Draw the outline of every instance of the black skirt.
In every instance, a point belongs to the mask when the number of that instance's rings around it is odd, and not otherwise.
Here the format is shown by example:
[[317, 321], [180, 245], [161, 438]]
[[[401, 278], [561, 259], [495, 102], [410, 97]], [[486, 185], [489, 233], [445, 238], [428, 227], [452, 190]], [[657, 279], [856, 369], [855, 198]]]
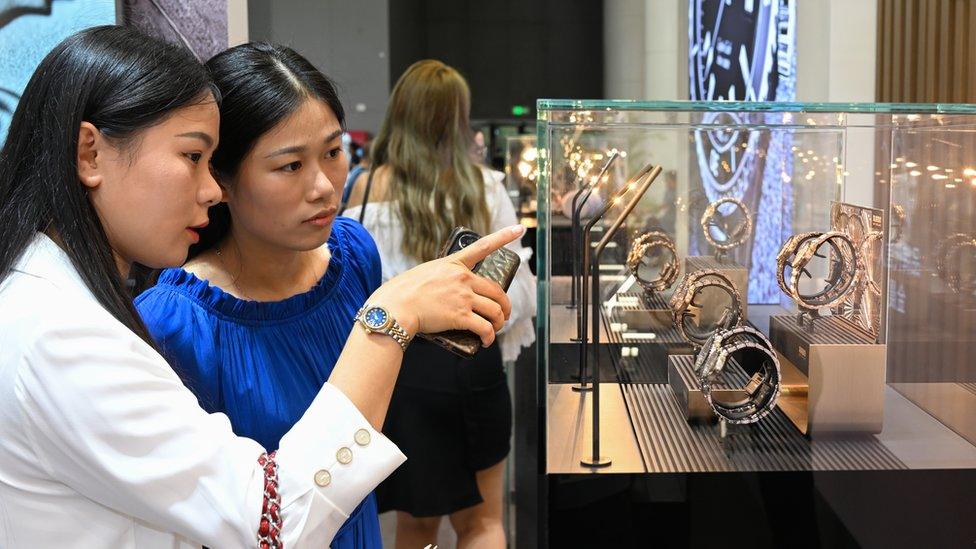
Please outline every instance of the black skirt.
[[408, 458], [376, 491], [380, 512], [391, 510], [404, 511], [416, 517], [443, 516], [478, 504], [483, 501], [477, 486], [475, 473], [498, 463], [509, 454], [512, 423], [511, 395], [507, 383], [497, 342], [489, 348], [481, 349], [472, 360], [463, 359], [425, 340], [415, 339], [406, 352], [382, 432], [395, 443]]

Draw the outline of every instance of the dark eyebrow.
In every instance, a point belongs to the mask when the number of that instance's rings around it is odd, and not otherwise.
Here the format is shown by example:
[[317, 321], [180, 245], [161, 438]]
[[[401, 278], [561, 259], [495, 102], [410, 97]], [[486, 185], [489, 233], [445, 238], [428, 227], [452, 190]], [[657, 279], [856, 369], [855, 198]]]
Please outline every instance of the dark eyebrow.
[[270, 158], [281, 155], [295, 153], [299, 153], [305, 151], [305, 146], [289, 146], [275, 151], [265, 156], [265, 158]]
[[208, 148], [213, 146], [214, 141], [212, 137], [204, 132], [200, 132], [194, 131], [195, 132], [190, 132], [179, 134], [178, 133], [177, 137], [186, 137], [199, 139], [203, 141]]
[[[266, 156], [265, 158], [270, 158], [286, 154], [305, 152], [306, 147], [301, 145], [291, 146], [276, 150]], [[344, 131], [340, 128], [328, 135], [323, 141], [327, 143], [341, 136]]]

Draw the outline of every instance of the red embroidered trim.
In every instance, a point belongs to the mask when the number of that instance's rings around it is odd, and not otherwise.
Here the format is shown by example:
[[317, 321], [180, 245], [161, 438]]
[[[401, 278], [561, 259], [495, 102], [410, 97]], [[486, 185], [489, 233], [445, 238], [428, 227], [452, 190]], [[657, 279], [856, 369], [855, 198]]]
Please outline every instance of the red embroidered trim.
[[258, 547], [262, 549], [284, 549], [284, 544], [280, 539], [282, 523], [282, 518], [280, 512], [280, 496], [278, 492], [278, 473], [275, 458], [276, 452], [262, 454], [257, 460], [264, 470], [264, 494], [260, 524], [257, 535]]

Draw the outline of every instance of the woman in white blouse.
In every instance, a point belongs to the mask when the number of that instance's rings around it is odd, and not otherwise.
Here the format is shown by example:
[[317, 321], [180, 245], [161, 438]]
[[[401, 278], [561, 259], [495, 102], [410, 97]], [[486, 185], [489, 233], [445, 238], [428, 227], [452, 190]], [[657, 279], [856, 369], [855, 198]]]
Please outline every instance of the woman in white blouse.
[[[383, 422], [402, 358], [401, 335], [375, 323], [376, 332], [354, 327], [331, 376], [301, 420], [285, 436], [276, 455], [267, 455], [255, 441], [235, 436], [223, 414], [207, 414], [156, 350], [133, 307], [123, 282], [133, 262], [157, 268], [182, 264], [220, 191], [207, 166], [218, 136], [218, 111], [208, 74], [189, 52], [122, 27], [97, 27], [67, 38], [43, 60], [22, 95], [0, 157], [0, 547], [271, 547], [325, 547], [358, 502], [405, 459], [399, 449], [376, 430]], [[458, 328], [474, 330], [489, 346], [511, 307], [499, 287], [470, 273], [469, 267], [522, 232], [510, 227], [449, 258], [427, 263], [387, 282], [368, 299], [377, 317], [387, 315], [408, 335]]]
[[[515, 241], [508, 246], [523, 258], [510, 291], [513, 313], [495, 345], [478, 353], [472, 360], [464, 360], [428, 342], [420, 340], [407, 351], [383, 430], [409, 456], [422, 454], [433, 458], [408, 462], [381, 485], [377, 492], [380, 512], [397, 509], [397, 548], [421, 547], [433, 542], [442, 516], [447, 515], [457, 533], [460, 547], [505, 547], [502, 508], [504, 462], [509, 451], [512, 422], [511, 398], [502, 362], [515, 360], [521, 348], [534, 342], [535, 280], [527, 266], [532, 253]], [[375, 240], [382, 259], [383, 280], [390, 279], [420, 263], [435, 258], [454, 226], [466, 226], [483, 233], [517, 223], [514, 208], [497, 174], [473, 162], [470, 153], [472, 141], [469, 124], [470, 94], [466, 81], [456, 70], [438, 61], [426, 60], [411, 65], [394, 86], [384, 123], [374, 142], [371, 156], [373, 172], [361, 175], [351, 191], [346, 216], [360, 219]]]

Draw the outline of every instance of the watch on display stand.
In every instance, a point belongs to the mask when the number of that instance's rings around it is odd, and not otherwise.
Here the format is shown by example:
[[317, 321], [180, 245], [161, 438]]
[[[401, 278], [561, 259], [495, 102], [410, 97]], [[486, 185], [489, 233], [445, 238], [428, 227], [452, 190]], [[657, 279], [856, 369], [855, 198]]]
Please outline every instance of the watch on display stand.
[[[677, 253], [673, 239], [665, 233], [660, 231], [651, 231], [641, 235], [634, 240], [626, 262], [628, 270], [638, 284], [646, 293], [651, 294], [664, 292], [672, 286], [676, 280], [680, 270]], [[645, 268], [656, 269], [656, 273], [652, 276], [647, 275]]]
[[769, 338], [779, 355], [783, 383], [792, 390], [784, 392], [781, 408], [801, 432], [811, 435], [837, 433], [879, 433], [882, 425], [885, 378], [886, 345], [879, 342], [884, 289], [883, 255], [884, 250], [883, 211], [849, 204], [832, 203], [829, 230], [805, 232], [792, 235], [784, 243], [777, 257], [777, 284], [795, 304], [799, 313], [771, 315], [769, 326]]
[[[814, 320], [820, 317], [821, 310], [840, 306], [856, 289], [859, 276], [858, 249], [853, 239], [846, 233], [839, 231], [809, 232], [791, 236], [784, 244], [777, 257], [777, 281], [781, 289], [792, 299], [799, 309], [797, 323], [802, 327], [805, 323], [812, 331]], [[825, 253], [829, 253], [828, 268], [821, 285], [812, 291], [802, 289], [801, 285], [813, 285], [817, 282], [811, 264], [815, 258], [828, 259]]]
[[[721, 435], [726, 434], [725, 419], [733, 419], [732, 423], [748, 423], [743, 415], [736, 417], [741, 412], [728, 412], [728, 418], [717, 412], [715, 407], [745, 398], [743, 386], [747, 385], [743, 368], [739, 363], [741, 353], [717, 363], [718, 367], [710, 372], [716, 374], [703, 378], [695, 364], [696, 358], [703, 358], [718, 334], [743, 328], [743, 297], [731, 279], [719, 271], [699, 270], [686, 275], [677, 286], [669, 303], [675, 328], [682, 337], [691, 344], [692, 353], [672, 354], [668, 356], [668, 384], [687, 420], [692, 421], [699, 420], [710, 421], [716, 418], [722, 420]], [[779, 379], [778, 374], [765, 378], [778, 389]], [[724, 369], [727, 375], [717, 375]], [[713, 395], [708, 392], [714, 387]], [[751, 334], [752, 328], [745, 330]]]
[[[718, 272], [733, 282], [734, 286], [744, 295], [748, 295], [749, 269], [735, 260], [736, 250], [747, 244], [753, 235], [753, 221], [751, 212], [742, 200], [731, 197], [723, 197], [708, 204], [700, 219], [699, 225], [705, 240], [715, 251], [714, 255], [691, 256], [685, 258], [685, 272], [693, 272], [702, 270]], [[746, 317], [748, 313], [748, 305], [744, 300], [741, 304], [742, 317]]]
[[[596, 226], [611, 209], [628, 195], [642, 181], [656, 168], [650, 164], [646, 166], [617, 191], [611, 199], [606, 201], [598, 213], [588, 220], [586, 224], [580, 231], [580, 279], [577, 285], [579, 289], [579, 305], [577, 311], [577, 336], [576, 340], [579, 344], [579, 368], [578, 377], [579, 383], [573, 386], [573, 390], [579, 392], [591, 390], [591, 378], [588, 370], [587, 351], [587, 327], [590, 295], [587, 282], [590, 278], [591, 264], [591, 233]], [[596, 324], [594, 330], [598, 332], [600, 324]], [[600, 270], [597, 262], [595, 271]], [[596, 291], [594, 299], [600, 296]], [[613, 161], [612, 157], [607, 166]]]
[[[612, 462], [611, 458], [600, 452], [600, 339], [601, 319], [603, 312], [603, 299], [600, 289], [600, 259], [607, 246], [653, 183], [662, 171], [661, 167], [648, 164], [624, 188], [624, 193], [610, 202], [611, 206], [629, 193], [628, 199], [621, 212], [608, 228], [591, 252], [588, 244], [584, 250], [582, 274], [588, 276], [591, 287], [590, 296], [586, 294], [586, 277], [581, 281], [582, 294], [581, 307], [587, 308], [587, 298], [592, 299], [590, 313], [592, 317], [588, 331], [584, 309], [584, 324], [581, 331], [582, 339], [579, 344], [581, 352], [581, 379], [588, 360], [592, 360], [592, 448], [589, 456], [585, 456], [579, 461], [583, 467], [600, 468], [609, 466]], [[587, 233], [596, 221], [590, 220], [583, 235], [583, 239], [588, 241]], [[588, 349], [592, 349], [592, 357], [589, 356]], [[593, 333], [587, 339], [589, 330]], [[607, 207], [599, 217], [606, 213]]]
[[[731, 328], [742, 324], [742, 298], [732, 281], [722, 273], [715, 271], [699, 270], [686, 275], [675, 290], [670, 301], [674, 325], [680, 335], [696, 349], [700, 349], [707, 339], [719, 330]], [[728, 303], [724, 304], [722, 299], [727, 299]], [[717, 296], [705, 294], [718, 294]]]
[[678, 253], [673, 238], [668, 234], [659, 230], [652, 230], [639, 235], [633, 239], [625, 263], [626, 271], [629, 276], [621, 286], [615, 300], [617, 306], [613, 308], [611, 330], [656, 336], [671, 330], [671, 320], [670, 309], [667, 302], [667, 292], [672, 288], [680, 273], [680, 265]]
[[976, 234], [955, 233], [940, 240], [935, 253], [936, 263], [936, 271], [940, 280], [944, 282], [953, 294], [957, 295], [959, 300], [967, 303], [971, 302], [976, 291], [976, 260]]
[[[715, 258], [717, 262], [725, 261], [729, 252], [747, 242], [752, 235], [753, 227], [752, 215], [748, 208], [741, 200], [731, 197], [723, 197], [711, 203], [706, 207], [700, 220], [700, 225], [705, 239], [715, 250]], [[722, 210], [727, 208], [731, 210], [723, 214]], [[736, 216], [742, 219], [735, 220]]]
[[[764, 334], [749, 326], [739, 326], [734, 328], [718, 330], [707, 340], [695, 359], [694, 368], [703, 397], [719, 419], [723, 428], [723, 436], [726, 424], [748, 424], [757, 422], [770, 413], [777, 403], [781, 382], [780, 367], [776, 352]], [[732, 378], [732, 386], [739, 385], [738, 389], [721, 391], [715, 387], [723, 377]]]

